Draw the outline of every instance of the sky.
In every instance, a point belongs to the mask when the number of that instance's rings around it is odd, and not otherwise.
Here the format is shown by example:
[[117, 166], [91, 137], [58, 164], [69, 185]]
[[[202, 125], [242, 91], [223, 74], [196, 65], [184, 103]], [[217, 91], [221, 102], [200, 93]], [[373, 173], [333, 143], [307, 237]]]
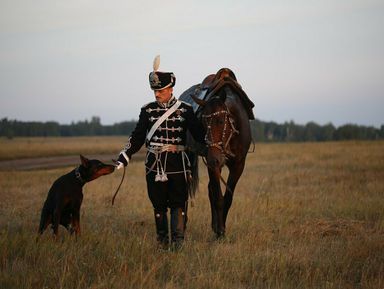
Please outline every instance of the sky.
[[160, 71], [173, 71], [176, 76], [175, 96], [179, 95], [191, 86], [200, 82], [207, 76], [226, 66], [234, 71], [240, 84], [255, 104], [254, 113], [259, 120], [279, 122], [293, 121], [302, 125], [312, 120], [322, 125], [330, 122], [337, 126], [349, 123], [380, 127], [384, 122], [384, 0], [287, 0], [188, 1], [166, 0], [160, 1], [102, 0], [0, 0], [0, 117], [25, 121], [55, 121], [66, 124], [99, 116], [102, 124], [111, 124], [128, 120], [136, 120], [143, 105], [155, 99], [149, 87], [148, 77], [155, 56], [161, 54]]

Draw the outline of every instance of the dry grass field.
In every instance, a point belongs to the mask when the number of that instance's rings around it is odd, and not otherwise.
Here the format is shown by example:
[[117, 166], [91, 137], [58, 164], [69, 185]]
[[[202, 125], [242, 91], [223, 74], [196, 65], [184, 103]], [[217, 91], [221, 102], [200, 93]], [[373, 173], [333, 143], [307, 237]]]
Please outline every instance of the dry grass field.
[[[59, 241], [54, 242], [48, 230], [37, 244], [35, 240], [41, 207], [51, 184], [57, 177], [73, 168], [27, 171], [4, 171], [0, 173], [0, 288], [207, 288], [366, 288], [377, 289], [384, 288], [384, 142], [371, 142], [294, 143], [290, 144], [256, 144], [255, 153], [249, 154], [245, 171], [237, 188], [227, 224], [227, 237], [216, 242], [210, 228], [210, 213], [206, 189], [208, 176], [202, 166], [200, 190], [189, 213], [186, 245], [180, 253], [156, 251], [155, 232], [152, 209], [146, 194], [143, 162], [130, 162], [125, 181], [113, 207], [110, 201], [121, 177], [121, 170], [85, 185], [82, 212], [82, 235], [76, 241], [61, 227]], [[24, 156], [11, 145], [7, 147], [0, 141], [2, 156], [10, 149], [13, 155]], [[72, 145], [69, 140], [55, 139], [71, 152]], [[105, 138], [99, 138], [101, 151], [110, 146]], [[54, 142], [44, 148], [48, 151], [58, 144]], [[73, 138], [74, 144], [83, 142]], [[117, 150], [121, 149], [121, 143], [117, 143]]]

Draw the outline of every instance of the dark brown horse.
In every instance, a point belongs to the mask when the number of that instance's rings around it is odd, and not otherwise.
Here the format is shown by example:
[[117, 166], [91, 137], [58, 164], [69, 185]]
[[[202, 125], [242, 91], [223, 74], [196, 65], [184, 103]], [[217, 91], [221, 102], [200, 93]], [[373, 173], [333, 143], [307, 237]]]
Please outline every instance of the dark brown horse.
[[[199, 85], [192, 87], [194, 92], [191, 96], [200, 107], [196, 110], [200, 120], [202, 121], [206, 129], [206, 134], [205, 138], [207, 149], [206, 160], [209, 176], [209, 183], [208, 187], [212, 218], [212, 228], [218, 238], [224, 236], [225, 232], [225, 226], [228, 213], [231, 206], [236, 185], [244, 169], [246, 157], [251, 143], [251, 135], [249, 119], [253, 119], [253, 115], [252, 110], [253, 104], [248, 98], [237, 82], [232, 70], [225, 68], [220, 70], [216, 75], [210, 75]], [[221, 175], [224, 165], [228, 167], [229, 173], [228, 178], [225, 182]], [[222, 191], [220, 181], [224, 181], [225, 191], [224, 196]], [[191, 94], [188, 89], [180, 98], [185, 99], [186, 93]]]

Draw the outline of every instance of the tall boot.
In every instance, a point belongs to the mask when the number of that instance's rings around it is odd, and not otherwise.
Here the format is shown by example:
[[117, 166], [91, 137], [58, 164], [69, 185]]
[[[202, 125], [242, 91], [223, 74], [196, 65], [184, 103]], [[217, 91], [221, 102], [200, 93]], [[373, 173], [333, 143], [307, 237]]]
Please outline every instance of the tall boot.
[[171, 208], [171, 248], [175, 250], [178, 250], [182, 247], [184, 239], [185, 225], [185, 217], [186, 217], [185, 213], [182, 208]]
[[168, 225], [167, 212], [162, 212], [154, 210], [155, 220], [157, 237], [157, 241], [159, 245], [162, 249], [168, 249], [169, 242]]

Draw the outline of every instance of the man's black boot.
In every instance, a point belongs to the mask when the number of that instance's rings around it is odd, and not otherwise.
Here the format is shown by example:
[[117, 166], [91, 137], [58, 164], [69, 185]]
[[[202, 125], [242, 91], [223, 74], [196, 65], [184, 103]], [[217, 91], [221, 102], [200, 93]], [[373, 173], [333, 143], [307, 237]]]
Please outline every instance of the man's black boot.
[[157, 236], [157, 240], [160, 248], [163, 249], [168, 250], [169, 243], [168, 226], [167, 212], [162, 212], [154, 210], [156, 211], [154, 212], [155, 218], [156, 230]]
[[185, 223], [185, 213], [182, 208], [171, 208], [171, 249], [173, 250], [177, 250], [181, 249], [182, 246], [184, 241]]

